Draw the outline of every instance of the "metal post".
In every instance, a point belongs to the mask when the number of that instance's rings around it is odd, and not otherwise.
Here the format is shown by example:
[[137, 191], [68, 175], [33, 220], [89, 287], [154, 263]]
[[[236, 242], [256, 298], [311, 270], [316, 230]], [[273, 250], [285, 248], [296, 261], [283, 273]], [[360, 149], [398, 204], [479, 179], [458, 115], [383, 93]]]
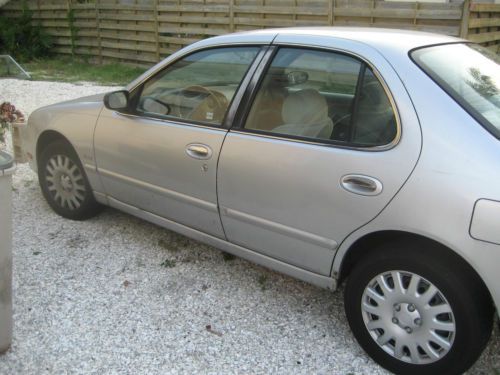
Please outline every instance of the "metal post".
[[12, 197], [11, 176], [14, 171], [12, 156], [0, 151], [0, 205], [2, 208], [2, 213], [0, 216], [0, 314], [0, 353], [4, 352], [9, 349], [12, 339], [13, 322], [12, 315]]

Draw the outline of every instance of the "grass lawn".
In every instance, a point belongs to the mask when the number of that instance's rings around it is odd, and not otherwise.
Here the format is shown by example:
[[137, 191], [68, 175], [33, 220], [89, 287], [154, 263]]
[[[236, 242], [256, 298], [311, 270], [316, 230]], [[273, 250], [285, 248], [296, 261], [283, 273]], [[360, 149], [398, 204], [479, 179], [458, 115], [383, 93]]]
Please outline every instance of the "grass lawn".
[[43, 59], [21, 64], [24, 69], [29, 72], [34, 80], [38, 80], [68, 82], [74, 83], [84, 81], [104, 85], [126, 85], [145, 71], [145, 69], [121, 64], [117, 63], [98, 65], [88, 63], [83, 60], [68, 58], [60, 58]]

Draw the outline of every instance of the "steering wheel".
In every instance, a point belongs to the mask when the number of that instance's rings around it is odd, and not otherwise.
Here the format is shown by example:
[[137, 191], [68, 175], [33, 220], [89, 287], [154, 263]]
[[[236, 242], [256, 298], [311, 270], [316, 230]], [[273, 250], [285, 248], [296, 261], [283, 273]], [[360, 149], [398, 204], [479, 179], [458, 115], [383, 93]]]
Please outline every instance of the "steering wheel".
[[351, 116], [351, 112], [346, 114], [333, 121], [333, 128], [332, 132], [331, 139], [339, 141], [348, 141], [350, 122]]
[[[180, 94], [179, 112], [181, 118], [199, 121], [221, 123], [222, 121], [229, 103], [225, 95], [215, 90], [211, 90], [205, 87], [198, 85], [193, 85], [182, 90]], [[199, 102], [193, 109], [191, 106], [193, 101]], [[186, 107], [191, 110], [186, 111]]]

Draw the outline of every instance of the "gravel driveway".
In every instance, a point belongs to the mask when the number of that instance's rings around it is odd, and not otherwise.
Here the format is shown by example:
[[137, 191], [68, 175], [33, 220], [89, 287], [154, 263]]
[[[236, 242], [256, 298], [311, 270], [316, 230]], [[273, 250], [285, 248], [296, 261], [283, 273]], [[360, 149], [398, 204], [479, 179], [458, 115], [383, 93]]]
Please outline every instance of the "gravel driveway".
[[[19, 165], [13, 181], [14, 231], [14, 340], [11, 350], [0, 358], [0, 374], [163, 374], [170, 373], [377, 374], [386, 373], [364, 354], [353, 338], [345, 319], [341, 291], [332, 293], [273, 272], [240, 259], [229, 259], [213, 248], [109, 208], [93, 220], [76, 222], [63, 219], [54, 214], [42, 198], [35, 174], [25, 165]], [[62, 83], [20, 81], [0, 79], [0, 102], [7, 99], [27, 114], [41, 105], [112, 89], [87, 84], [77, 85]], [[484, 354], [470, 373], [479, 374], [500, 374], [500, 336], [496, 325], [494, 336]]]

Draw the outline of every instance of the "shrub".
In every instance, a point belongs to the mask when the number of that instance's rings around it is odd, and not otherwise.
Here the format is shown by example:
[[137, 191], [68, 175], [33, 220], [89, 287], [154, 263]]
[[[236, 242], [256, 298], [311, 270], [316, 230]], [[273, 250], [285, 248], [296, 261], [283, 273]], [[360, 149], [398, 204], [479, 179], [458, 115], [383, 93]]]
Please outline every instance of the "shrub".
[[0, 16], [0, 50], [12, 56], [19, 61], [27, 61], [32, 59], [49, 55], [52, 44], [51, 38], [42, 27], [40, 24], [33, 24], [33, 12], [24, 4], [22, 12], [20, 17], [13, 18], [8, 18], [4, 16]]

